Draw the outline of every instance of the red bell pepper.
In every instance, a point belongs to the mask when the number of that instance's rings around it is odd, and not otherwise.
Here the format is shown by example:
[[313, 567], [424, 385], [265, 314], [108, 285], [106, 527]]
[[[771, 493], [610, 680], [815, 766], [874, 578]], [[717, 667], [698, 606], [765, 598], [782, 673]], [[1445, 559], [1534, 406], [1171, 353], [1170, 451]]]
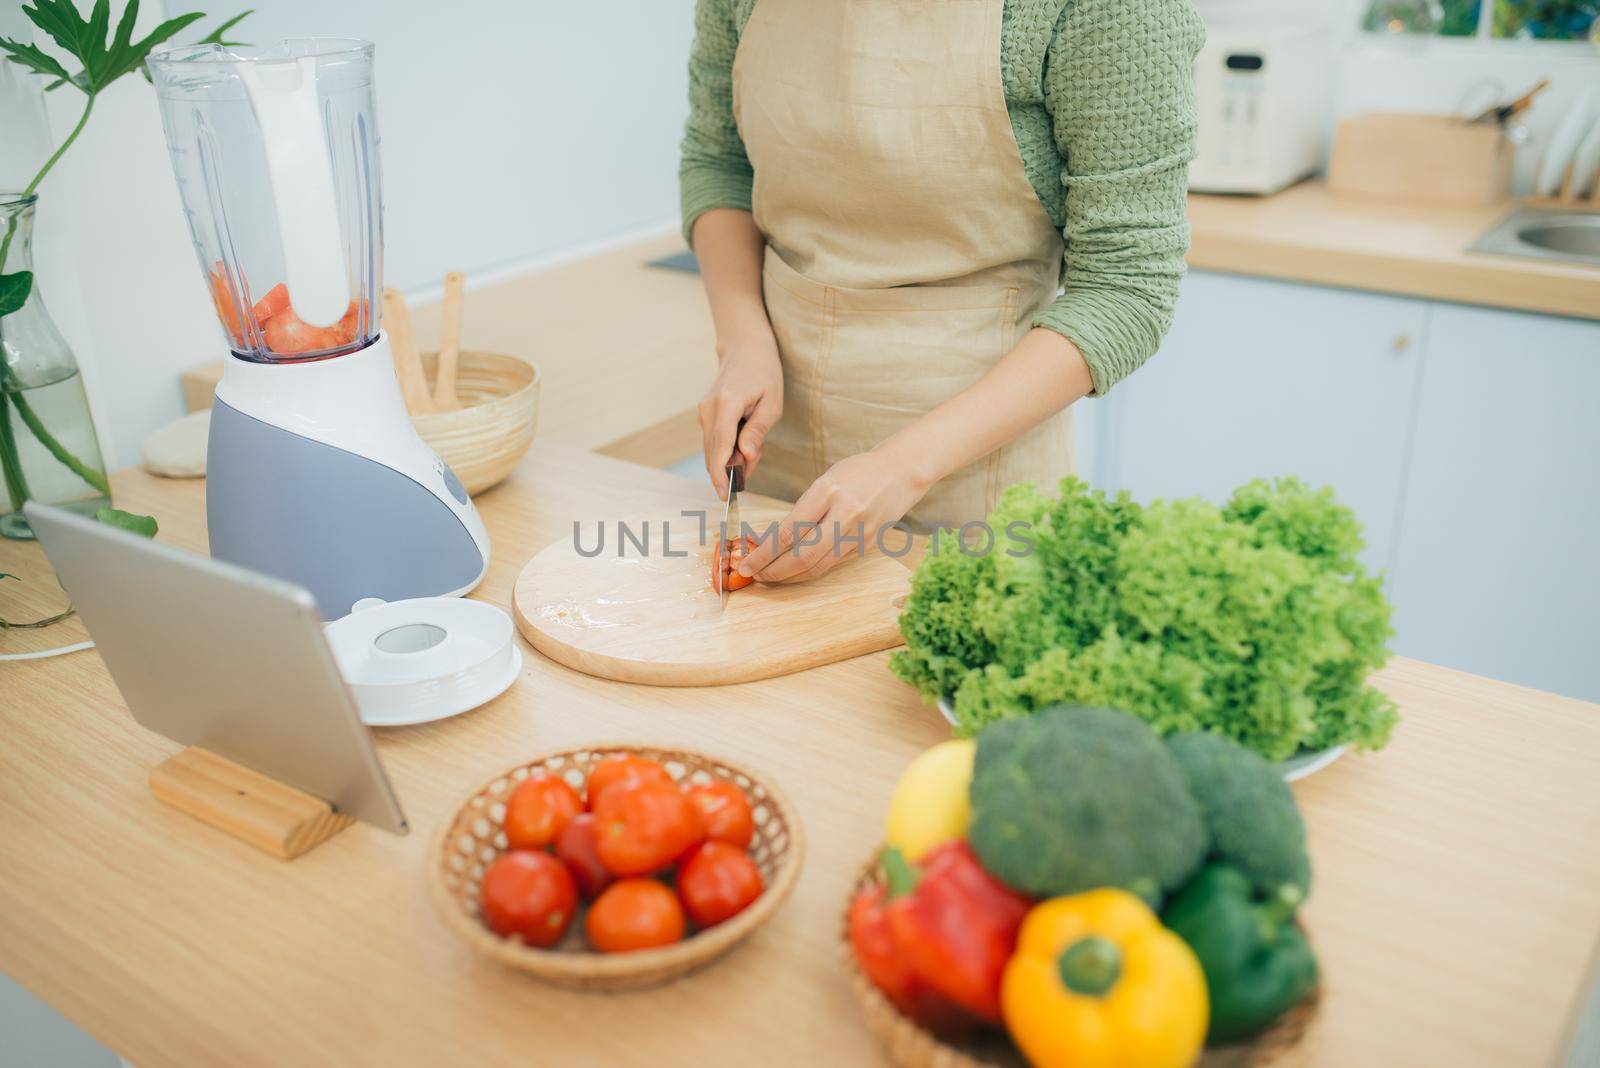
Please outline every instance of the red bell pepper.
[[926, 853], [919, 871], [913, 871], [896, 849], [886, 850], [884, 861], [890, 884], [884, 917], [900, 963], [920, 985], [991, 1024], [1001, 1022], [1000, 989], [1003, 971], [1015, 949], [1018, 930], [1032, 902], [1008, 888], [984, 870], [965, 840], [956, 840]]
[[899, 952], [889, 931], [886, 912], [888, 888], [881, 883], [863, 887], [852, 903], [848, 919], [849, 937], [857, 964], [868, 978], [902, 1014], [924, 1027], [946, 1037], [959, 1037], [972, 1030], [974, 1020], [970, 1015], [930, 989], [917, 978]]

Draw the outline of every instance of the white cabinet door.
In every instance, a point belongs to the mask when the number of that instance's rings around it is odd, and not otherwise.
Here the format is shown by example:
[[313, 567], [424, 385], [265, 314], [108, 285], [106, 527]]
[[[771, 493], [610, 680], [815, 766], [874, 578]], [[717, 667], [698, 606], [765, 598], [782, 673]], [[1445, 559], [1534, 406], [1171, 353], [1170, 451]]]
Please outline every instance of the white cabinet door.
[[1600, 701], [1600, 323], [1440, 304], [1434, 308], [1428, 336], [1410, 479], [1403, 510], [1396, 577], [1397, 649], [1404, 654], [1564, 694]]
[[1313, 484], [1331, 484], [1340, 500], [1353, 508], [1367, 529], [1369, 567], [1392, 569], [1392, 547], [1403, 479], [1407, 435], [1420, 365], [1420, 339], [1430, 308], [1413, 300], [1194, 271], [1186, 279], [1174, 326], [1158, 355], [1102, 400], [1086, 402], [1104, 406], [1097, 464], [1084, 475], [1099, 486], [1129, 489], [1137, 499], [1199, 495], [1221, 503], [1239, 485], [1257, 477], [1295, 475]]

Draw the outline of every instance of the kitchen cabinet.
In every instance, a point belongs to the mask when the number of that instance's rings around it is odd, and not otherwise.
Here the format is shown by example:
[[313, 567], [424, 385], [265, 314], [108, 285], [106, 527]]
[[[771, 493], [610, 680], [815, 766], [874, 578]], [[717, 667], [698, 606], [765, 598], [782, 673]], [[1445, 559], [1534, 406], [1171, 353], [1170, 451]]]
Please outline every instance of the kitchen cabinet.
[[1432, 310], [1393, 584], [1399, 650], [1407, 655], [1589, 700], [1600, 698], [1600, 669], [1596, 643], [1600, 627], [1600, 323], [1441, 304]]
[[1600, 660], [1593, 653], [1600, 612], [1600, 323], [1203, 272], [1189, 274], [1173, 327], [1157, 357], [1092, 408], [1080, 427], [1080, 469], [1089, 481], [1108, 490], [1129, 489], [1137, 499], [1199, 495], [1220, 502], [1249, 478], [1288, 474], [1332, 487], [1367, 528], [1367, 565], [1384, 571], [1395, 614], [1397, 653], [1586, 699], [1600, 699]]
[[1159, 353], [1097, 405], [1092, 467], [1082, 467], [1090, 481], [1109, 489], [1129, 489], [1138, 500], [1199, 495], [1221, 503], [1241, 484], [1257, 477], [1289, 475], [1333, 487], [1340, 500], [1351, 506], [1367, 530], [1369, 567], [1391, 567], [1394, 529], [1401, 497], [1408, 426], [1415, 399], [1427, 305], [1419, 301], [1194, 271], [1185, 280], [1175, 322]]

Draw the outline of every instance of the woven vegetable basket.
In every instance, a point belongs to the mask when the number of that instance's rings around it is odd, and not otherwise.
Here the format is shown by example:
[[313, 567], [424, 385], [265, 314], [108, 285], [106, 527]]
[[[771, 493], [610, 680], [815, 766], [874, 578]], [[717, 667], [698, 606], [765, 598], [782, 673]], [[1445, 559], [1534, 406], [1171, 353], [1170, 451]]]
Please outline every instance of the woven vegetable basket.
[[[429, 876], [431, 895], [446, 924], [478, 952], [555, 985], [586, 991], [617, 991], [653, 986], [673, 980], [720, 957], [772, 916], [793, 890], [804, 856], [803, 830], [793, 806], [776, 786], [733, 763], [685, 749], [611, 743], [567, 750], [541, 756], [506, 771], [472, 793], [440, 829], [431, 854]], [[667, 947], [606, 955], [589, 949], [583, 935], [583, 913], [576, 917], [563, 942], [549, 949], [532, 948], [519, 939], [499, 937], [482, 920], [479, 897], [482, 876], [488, 865], [507, 850], [503, 824], [506, 802], [517, 785], [532, 775], [557, 774], [581, 792], [592, 767], [605, 755], [632, 753], [662, 763], [676, 781], [698, 783], [727, 779], [743, 790], [750, 803], [755, 827], [749, 853], [761, 874], [764, 888], [760, 897], [734, 917]]]
[[[996, 1030], [954, 1045], [941, 1040], [900, 1013], [860, 970], [851, 948], [848, 929], [850, 903], [861, 889], [884, 879], [876, 855], [863, 868], [852, 885], [841, 920], [841, 944], [843, 959], [857, 1000], [865, 1015], [870, 1028], [883, 1044], [892, 1062], [900, 1068], [1028, 1068], [1025, 1060], [1005, 1036]], [[1321, 992], [1316, 989], [1267, 1032], [1250, 1043], [1208, 1049], [1198, 1063], [1201, 1068], [1259, 1068], [1273, 1064], [1302, 1040], [1314, 1019]]]
[[[527, 452], [536, 430], [541, 377], [535, 364], [509, 355], [465, 349], [459, 353], [456, 392], [463, 405], [460, 410], [415, 414], [410, 417], [419, 434], [451, 468], [469, 493], [473, 496], [505, 479]], [[421, 353], [424, 372], [431, 384], [437, 365], [437, 352]]]

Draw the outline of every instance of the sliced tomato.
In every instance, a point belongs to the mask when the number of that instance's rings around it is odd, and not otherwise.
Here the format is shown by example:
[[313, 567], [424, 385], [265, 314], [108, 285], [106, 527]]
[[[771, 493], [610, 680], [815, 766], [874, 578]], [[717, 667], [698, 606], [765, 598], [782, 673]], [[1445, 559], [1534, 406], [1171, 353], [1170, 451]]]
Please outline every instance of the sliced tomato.
[[367, 313], [367, 303], [363, 298], [351, 299], [346, 312], [339, 322], [330, 328], [341, 345], [349, 344], [356, 340], [361, 331], [363, 321], [371, 322]]
[[223, 264], [219, 259], [209, 273], [210, 290], [214, 305], [220, 321], [234, 348], [242, 348], [244, 343], [237, 296], [228, 278]]
[[290, 308], [286, 308], [265, 321], [263, 325], [263, 332], [267, 348], [275, 354], [284, 355], [306, 353], [339, 347], [341, 343], [334, 330], [312, 326], [299, 319]]
[[717, 590], [717, 572], [721, 571], [728, 590], [738, 590], [750, 585], [755, 581], [752, 577], [740, 575], [736, 570], [740, 561], [754, 549], [755, 545], [754, 539], [747, 536], [742, 539], [730, 538], [719, 544], [713, 556], [711, 583], [713, 590]]
[[252, 308], [257, 324], [263, 326], [274, 316], [290, 308], [290, 301], [286, 285], [280, 282], [269, 290]]

